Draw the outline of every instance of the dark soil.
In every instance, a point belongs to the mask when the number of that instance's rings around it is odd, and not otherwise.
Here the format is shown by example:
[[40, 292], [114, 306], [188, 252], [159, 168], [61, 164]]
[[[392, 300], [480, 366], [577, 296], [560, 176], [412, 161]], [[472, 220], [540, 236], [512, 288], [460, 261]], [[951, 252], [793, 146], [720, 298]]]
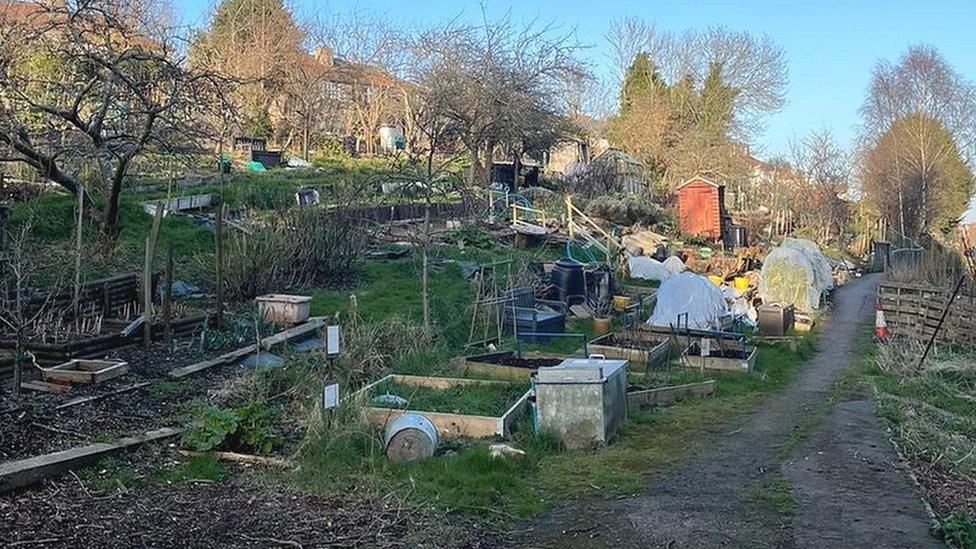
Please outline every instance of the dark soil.
[[[180, 414], [190, 402], [211, 396], [243, 370], [233, 365], [220, 366], [177, 381], [168, 380], [167, 375], [172, 369], [204, 360], [225, 351], [206, 352], [181, 350], [169, 352], [159, 344], [149, 349], [132, 348], [119, 351], [109, 356], [128, 362], [129, 373], [103, 383], [91, 385], [73, 385], [69, 392], [55, 394], [24, 391], [19, 410], [0, 414], [0, 462], [30, 457], [100, 440], [141, 432], [160, 427], [177, 425]], [[77, 398], [107, 393], [143, 382], [152, 382], [149, 386], [56, 411], [56, 406]], [[15, 405], [9, 398], [5, 410]], [[38, 378], [36, 372], [30, 372], [31, 378]]]
[[968, 510], [970, 514], [976, 516], [976, 479], [947, 469], [939, 465], [914, 460], [910, 465], [918, 481], [927, 500], [938, 515], [945, 517], [958, 507]]
[[536, 370], [541, 367], [550, 367], [559, 365], [564, 360], [559, 358], [529, 358], [527, 357], [519, 358], [513, 355], [509, 355], [492, 362], [499, 365], [523, 368], [527, 368], [532, 370]]
[[614, 500], [594, 500], [570, 503], [528, 524], [514, 541], [519, 544], [549, 547], [722, 547], [808, 547], [843, 546], [920, 547], [939, 545], [928, 531], [928, 518], [923, 505], [903, 470], [897, 467], [897, 455], [886, 439], [871, 407], [858, 403], [836, 409], [821, 426], [813, 426], [808, 443], [795, 450], [790, 461], [779, 458], [779, 451], [826, 403], [833, 385], [854, 361], [865, 325], [873, 316], [873, 298], [879, 278], [873, 276], [857, 279], [836, 292], [835, 309], [820, 333], [820, 351], [784, 392], [741, 419], [676, 470], [651, 478], [645, 491], [632, 497]]
[[645, 337], [641, 338], [629, 337], [610, 334], [592, 342], [597, 345], [613, 346], [625, 349], [631, 349], [645, 351], [649, 351], [654, 349], [668, 338], [665, 336], [658, 340], [649, 340]]
[[409, 512], [382, 501], [342, 500], [325, 501], [284, 489], [241, 480], [216, 484], [194, 483], [174, 485], [153, 485], [126, 492], [118, 491], [106, 494], [91, 491], [70, 476], [56, 484], [49, 484], [43, 488], [0, 499], [0, 529], [5, 546], [92, 547], [297, 547], [356, 546], [395, 547], [409, 544], [407, 535], [417, 524]]

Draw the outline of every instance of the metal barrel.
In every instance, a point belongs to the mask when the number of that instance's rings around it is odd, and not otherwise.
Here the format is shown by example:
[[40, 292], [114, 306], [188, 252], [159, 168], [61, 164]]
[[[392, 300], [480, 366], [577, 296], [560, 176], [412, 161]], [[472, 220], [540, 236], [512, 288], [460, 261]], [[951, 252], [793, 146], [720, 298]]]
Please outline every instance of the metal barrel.
[[431, 421], [421, 414], [405, 413], [397, 417], [388, 424], [385, 435], [385, 446], [387, 458], [395, 462], [405, 462], [432, 457], [438, 444], [438, 438], [436, 429]]

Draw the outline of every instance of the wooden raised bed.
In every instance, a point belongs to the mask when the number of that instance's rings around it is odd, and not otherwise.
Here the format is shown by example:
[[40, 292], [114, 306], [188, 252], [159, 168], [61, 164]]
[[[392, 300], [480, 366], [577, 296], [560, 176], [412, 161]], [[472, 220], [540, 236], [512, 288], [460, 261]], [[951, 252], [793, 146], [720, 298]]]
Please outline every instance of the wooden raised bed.
[[62, 382], [92, 384], [102, 382], [123, 375], [128, 372], [128, 367], [126, 362], [104, 360], [80, 359], [74, 359], [65, 363], [48, 368], [41, 368], [42, 379]]
[[377, 385], [389, 381], [406, 385], [443, 389], [466, 385], [507, 384], [505, 381], [431, 377], [391, 374], [359, 390], [350, 397], [355, 402], [359, 402], [363, 407], [363, 415], [367, 422], [381, 429], [385, 427], [400, 415], [410, 413], [423, 415], [434, 425], [440, 437], [447, 438], [457, 438], [461, 437], [480, 438], [496, 436], [505, 438], [510, 435], [513, 426], [527, 408], [531, 391], [527, 391], [499, 417], [482, 416], [404, 409], [383, 408], [370, 406], [370, 392]]
[[500, 351], [458, 359], [457, 368], [462, 375], [469, 376], [476, 376], [491, 379], [511, 381], [528, 381], [540, 366], [546, 367], [558, 365], [567, 357], [559, 355], [534, 352], [528, 352], [522, 353], [520, 358], [514, 351]]
[[595, 339], [588, 343], [587, 348], [590, 355], [602, 355], [608, 359], [620, 359], [629, 361], [628, 370], [640, 370], [647, 366], [658, 366], [666, 363], [673, 346], [672, 337], [668, 334], [656, 333], [638, 328], [604, 335]]
[[707, 356], [700, 356], [699, 343], [695, 343], [688, 348], [680, 363], [684, 366], [696, 369], [739, 372], [749, 372], [754, 369], [756, 357], [756, 347], [748, 346], [744, 349], [740, 346], [720, 346], [712, 344], [711, 354]]
[[628, 391], [627, 396], [628, 410], [635, 411], [648, 406], [657, 406], [669, 404], [688, 396], [697, 395], [708, 395], [713, 393], [715, 389], [715, 380], [709, 380], [702, 382], [648, 389]]

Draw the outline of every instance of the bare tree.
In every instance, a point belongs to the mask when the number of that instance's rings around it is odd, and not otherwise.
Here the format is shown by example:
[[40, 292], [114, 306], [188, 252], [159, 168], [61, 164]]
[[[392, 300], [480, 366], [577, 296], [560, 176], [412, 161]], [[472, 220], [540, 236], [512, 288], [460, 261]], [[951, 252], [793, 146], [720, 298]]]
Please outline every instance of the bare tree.
[[485, 184], [494, 149], [503, 142], [507, 124], [520, 118], [517, 110], [527, 107], [552, 114], [559, 114], [560, 82], [583, 69], [576, 55], [580, 48], [572, 33], [561, 33], [552, 25], [540, 25], [534, 21], [520, 26], [508, 15], [495, 21], [484, 20], [477, 26], [463, 26], [453, 23], [424, 32], [413, 42], [411, 75], [414, 81], [437, 97], [445, 115], [454, 123], [470, 157], [469, 184]]
[[791, 210], [796, 214], [801, 228], [817, 232], [824, 241], [840, 237], [845, 229], [850, 212], [846, 200], [852, 171], [850, 154], [839, 145], [831, 132], [825, 128], [812, 133], [800, 140], [791, 141], [790, 145], [792, 161], [791, 172], [797, 176], [785, 183], [794, 183], [787, 191]]
[[[104, 235], [114, 237], [119, 229], [119, 200], [125, 180], [135, 161], [148, 151], [165, 151], [175, 144], [191, 143], [204, 136], [205, 127], [196, 121], [196, 114], [220, 98], [219, 82], [212, 73], [187, 70], [178, 53], [177, 36], [150, 38], [133, 30], [146, 19], [132, 19], [137, 10], [125, 0], [93, 0], [77, 3], [64, 1], [29, 4], [3, 25], [0, 38], [0, 159], [25, 164], [77, 196], [85, 184], [89, 185], [83, 194], [86, 214], [98, 223]], [[101, 194], [104, 206], [98, 207], [92, 197]], [[81, 174], [90, 172], [93, 177], [83, 179]]]

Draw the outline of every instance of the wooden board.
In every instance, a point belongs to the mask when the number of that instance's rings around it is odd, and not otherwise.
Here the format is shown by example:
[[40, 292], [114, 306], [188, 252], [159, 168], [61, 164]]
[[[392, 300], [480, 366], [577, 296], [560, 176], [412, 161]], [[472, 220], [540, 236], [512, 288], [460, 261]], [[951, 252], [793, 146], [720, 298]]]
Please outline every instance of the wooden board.
[[635, 411], [646, 406], [656, 406], [669, 404], [688, 396], [697, 395], [708, 395], [713, 393], [715, 389], [715, 380], [710, 380], [702, 382], [629, 392], [627, 393], [628, 410]]
[[29, 485], [47, 478], [60, 475], [70, 470], [78, 469], [96, 462], [106, 455], [125, 450], [150, 442], [170, 438], [180, 434], [182, 430], [177, 428], [162, 428], [131, 437], [124, 437], [113, 442], [97, 443], [25, 459], [0, 464], [0, 493]]
[[698, 369], [719, 371], [748, 372], [754, 368], [756, 356], [756, 349], [754, 346], [746, 358], [730, 358], [715, 356], [708, 356], [704, 357], [692, 354], [686, 354], [680, 362], [681, 365], [689, 368]]
[[177, 379], [220, 365], [229, 363], [261, 350], [267, 350], [276, 345], [312, 332], [322, 327], [326, 323], [322, 317], [314, 317], [305, 323], [267, 337], [261, 340], [259, 344], [253, 344], [219, 356], [214, 358], [170, 371], [168, 375], [171, 379]]

